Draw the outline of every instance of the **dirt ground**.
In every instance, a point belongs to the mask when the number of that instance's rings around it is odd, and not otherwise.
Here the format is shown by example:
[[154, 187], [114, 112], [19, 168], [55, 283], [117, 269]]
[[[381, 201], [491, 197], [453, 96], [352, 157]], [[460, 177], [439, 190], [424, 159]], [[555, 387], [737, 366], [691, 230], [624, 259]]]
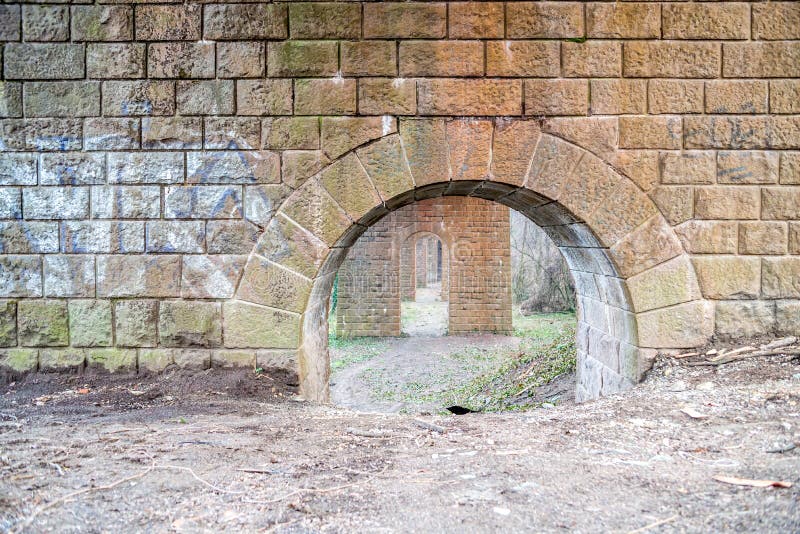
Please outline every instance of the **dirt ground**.
[[[258, 531], [293, 532], [797, 532], [800, 528], [800, 448], [791, 448], [800, 443], [800, 365], [786, 356], [741, 361], [715, 368], [660, 362], [646, 382], [626, 393], [592, 402], [517, 413], [450, 416], [367, 414], [294, 400], [291, 377], [268, 371], [258, 377], [251, 371], [213, 371], [200, 375], [169, 374], [150, 378], [34, 375], [0, 389], [0, 530], [18, 532], [179, 532]], [[792, 482], [792, 488], [744, 488], [713, 480], [715, 474]]]

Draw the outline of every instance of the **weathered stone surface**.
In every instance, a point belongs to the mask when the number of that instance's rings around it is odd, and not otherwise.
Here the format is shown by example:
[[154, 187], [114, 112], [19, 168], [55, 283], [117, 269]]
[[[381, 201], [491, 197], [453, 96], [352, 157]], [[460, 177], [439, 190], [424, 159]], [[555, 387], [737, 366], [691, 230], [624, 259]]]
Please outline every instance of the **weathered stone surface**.
[[316, 76], [335, 76], [338, 70], [338, 47], [336, 41], [284, 41], [268, 43], [267, 70], [269, 77]]
[[203, 140], [202, 125], [202, 119], [198, 117], [155, 117], [142, 119], [141, 131], [142, 139], [142, 147], [146, 149], [201, 149]]
[[724, 186], [710, 187], [700, 187], [695, 189], [695, 217], [699, 219], [758, 219], [760, 212], [760, 188], [752, 187]]
[[750, 299], [759, 297], [761, 283], [760, 279], [761, 267], [759, 258], [742, 258], [731, 256], [721, 256], [719, 257], [696, 257], [693, 261], [702, 292], [704, 297], [717, 300], [728, 299]]
[[492, 180], [515, 185], [521, 185], [525, 182], [527, 173], [531, 166], [531, 161], [534, 156], [534, 151], [541, 135], [540, 126], [536, 121], [517, 121], [511, 122], [497, 121], [492, 142], [492, 153], [491, 176]]
[[507, 36], [511, 38], [567, 38], [582, 37], [584, 33], [583, 7], [577, 2], [515, 2], [507, 5], [507, 15], [506, 28]]
[[161, 199], [161, 192], [159, 186], [92, 186], [92, 204], [91, 208], [92, 218], [107, 219], [124, 219], [159, 218], [161, 211], [160, 203]]
[[197, 218], [214, 219], [237, 218], [242, 217], [242, 195], [240, 186], [174, 186], [165, 189], [164, 208], [166, 218]]
[[781, 258], [764, 258], [762, 261], [762, 296], [766, 298], [800, 298], [800, 257], [783, 257]]
[[280, 183], [280, 160], [277, 153], [268, 151], [207, 151], [205, 152], [194, 152], [187, 154], [187, 179], [188, 183], [211, 184], [239, 184]]
[[422, 79], [417, 82], [418, 90], [418, 113], [422, 115], [493, 116], [520, 115], [522, 111], [522, 86], [519, 80], [481, 79]]
[[504, 38], [504, 8], [502, 2], [458, 2], [449, 4], [448, 21], [448, 35], [454, 39], [487, 38]]
[[173, 350], [173, 356], [174, 362], [178, 367], [186, 369], [196, 369], [201, 370], [210, 368], [211, 362], [211, 355], [212, 351], [201, 349], [182, 349], [180, 350]]
[[284, 185], [263, 185], [259, 186], [249, 186], [245, 187], [245, 218], [255, 224], [262, 226], [266, 226], [274, 215], [282, 202], [288, 197], [292, 190]]
[[171, 81], [109, 81], [103, 83], [102, 107], [104, 116], [134, 116], [173, 115], [175, 111], [175, 84]]
[[342, 75], [347, 76], [394, 76], [398, 74], [397, 59], [397, 47], [395, 42], [391, 41], [341, 41], [340, 46], [340, 58]]
[[13, 348], [0, 350], [0, 368], [6, 368], [18, 373], [34, 371], [37, 369], [38, 357], [38, 351], [35, 349]]
[[282, 182], [292, 188], [299, 188], [309, 178], [315, 175], [330, 163], [330, 159], [320, 150], [286, 150], [281, 153], [282, 159], [281, 165], [282, 169]]
[[776, 334], [788, 336], [800, 334], [800, 301], [776, 301]]
[[525, 115], [557, 115], [561, 116], [578, 115], [585, 115], [588, 109], [589, 97], [589, 86], [585, 80], [526, 80], [524, 85]]
[[339, 205], [345, 210], [352, 220], [356, 221], [362, 218], [371, 210], [382, 203], [381, 198], [355, 155], [351, 154], [331, 164], [321, 172], [319, 179], [320, 183]]
[[[623, 58], [623, 73], [625, 77], [666, 78], [714, 78], [718, 76], [722, 55], [720, 43], [710, 42], [658, 41], [626, 41], [624, 45]], [[725, 57], [727, 63], [727, 53]]]
[[675, 306], [656, 310], [640, 314], [637, 319], [640, 346], [658, 348], [691, 348], [704, 345], [714, 332], [713, 306], [699, 300]]
[[700, 298], [700, 290], [691, 264], [688, 258], [681, 256], [662, 264], [631, 278], [626, 282], [630, 293], [633, 306], [636, 312], [644, 312], [658, 308], [662, 308], [694, 300]]
[[773, 184], [778, 182], [779, 164], [779, 154], [775, 152], [733, 151], [724, 151], [718, 153], [717, 162], [717, 183], [742, 184]]
[[678, 255], [682, 252], [680, 243], [664, 220], [660, 215], [656, 215], [615, 244], [610, 250], [610, 255], [623, 277], [633, 276]]
[[314, 150], [320, 147], [320, 120], [316, 117], [276, 117], [267, 119], [262, 122], [263, 142], [262, 148], [304, 150]]
[[75, 347], [103, 347], [112, 345], [112, 319], [111, 302], [106, 300], [70, 300], [69, 305], [69, 324], [71, 345]]
[[2, 255], [0, 259], [0, 297], [42, 297], [42, 268], [40, 256], [10, 255]]
[[28, 188], [23, 190], [23, 213], [27, 219], [79, 219], [86, 218], [89, 213], [89, 187], [41, 187], [39, 188]]
[[5, 41], [15, 41], [20, 40], [21, 14], [21, 5], [7, 5], [0, 6], [0, 40]]
[[58, 252], [58, 223], [50, 222], [0, 221], [0, 253], [11, 254], [50, 253]]
[[[0, 146], [5, 150], [24, 150], [49, 151], [80, 150], [82, 137], [82, 121], [78, 119], [51, 119], [13, 119], [0, 122]], [[4, 159], [10, 155], [4, 154]]]
[[[178, 152], [116, 152], [108, 154], [108, 182], [112, 184], [167, 184], [183, 182], [184, 168], [183, 154]], [[158, 135], [158, 132], [168, 128], [174, 119], [166, 119], [165, 123], [157, 124], [155, 134], [147, 133], [143, 135], [153, 138], [159, 138], [163, 140], [165, 136]], [[146, 129], [150, 130], [149, 124]]]
[[328, 39], [332, 38], [349, 39], [359, 38], [361, 33], [361, 6], [357, 4], [319, 2], [321, 3], [295, 3], [289, 5], [289, 16], [290, 38], [295, 39]]
[[646, 80], [632, 80], [602, 79], [600, 80], [591, 80], [590, 85], [591, 102], [590, 109], [592, 113], [605, 115], [614, 114], [641, 114], [645, 112], [647, 97]]
[[483, 75], [484, 66], [484, 47], [483, 42], [464, 40], [462, 41], [401, 41], [399, 48], [399, 73], [401, 77], [447, 76], [458, 77]]
[[209, 221], [206, 226], [207, 230], [206, 240], [209, 254], [242, 254], [246, 255], [251, 252], [260, 234], [261, 230], [256, 226], [246, 221], [233, 220], [229, 221]]
[[715, 80], [705, 82], [705, 112], [710, 113], [765, 113], [767, 109], [768, 82], [764, 81], [738, 80]]
[[668, 39], [748, 39], [750, 35], [749, 27], [750, 23], [750, 8], [745, 2], [727, 2], [725, 3], [683, 4], [667, 4], [662, 7], [663, 30], [662, 37]]
[[13, 301], [0, 301], [0, 347], [15, 347], [17, 344], [17, 304]]
[[252, 117], [206, 117], [204, 121], [204, 148], [215, 150], [223, 149], [234, 150], [242, 149], [246, 150], [257, 149], [261, 142], [261, 127], [259, 119]]
[[213, 255], [183, 256], [181, 291], [182, 298], [199, 298], [204, 299], [213, 298], [224, 299], [233, 297], [235, 289], [245, 265], [246, 256]]
[[682, 144], [681, 117], [663, 116], [626, 116], [620, 118], [619, 131], [620, 139], [619, 143], [621, 148], [641, 148], [680, 149]]
[[78, 371], [82, 370], [85, 364], [86, 356], [84, 349], [76, 348], [68, 348], [64, 349], [43, 349], [39, 351], [39, 369], [42, 371], [53, 371], [57, 372], [72, 371]]
[[22, 117], [22, 84], [17, 82], [0, 82], [0, 118]]
[[40, 158], [40, 185], [93, 185], [106, 183], [106, 162], [104, 154], [91, 153], [65, 152], [43, 154]]
[[292, 113], [293, 92], [291, 80], [281, 79], [260, 79], [258, 80], [240, 80], [236, 81], [237, 114], [262, 116], [271, 115], [284, 115]]
[[234, 113], [234, 80], [206, 80], [202, 81], [177, 81], [177, 109], [179, 113], [186, 115], [226, 115]]
[[256, 365], [262, 369], [277, 368], [297, 369], [297, 350], [258, 350], [256, 353]]
[[363, 20], [363, 36], [368, 39], [379, 38], [441, 38], [445, 36], [446, 30], [447, 7], [445, 3], [411, 3], [389, 2], [387, 3], [368, 3], [364, 5]]
[[621, 76], [622, 60], [622, 47], [621, 43], [609, 41], [594, 41], [590, 40], [582, 43], [568, 42], [562, 43], [561, 50], [564, 77], [596, 77], [601, 78]]
[[489, 41], [486, 45], [486, 71], [488, 76], [559, 76], [559, 49], [557, 43], [548, 41]]
[[261, 39], [283, 39], [287, 37], [287, 9], [285, 4], [275, 3], [273, 4], [230, 4], [208, 5], [204, 6], [204, 38], [212, 40]]
[[790, 185], [800, 185], [800, 152], [784, 152], [781, 154], [780, 165], [780, 183]]
[[69, 345], [68, 314], [66, 301], [56, 300], [22, 300], [17, 303], [18, 335], [20, 345], [29, 347], [64, 346]]
[[248, 367], [255, 368], [256, 364], [256, 353], [251, 350], [217, 350], [212, 352], [211, 357], [211, 365], [214, 367], [230, 368], [243, 367]]
[[761, 200], [762, 204], [762, 219], [769, 220], [800, 220], [800, 187], [766, 187], [761, 190], [762, 196]]
[[298, 313], [304, 310], [311, 287], [311, 281], [283, 267], [253, 255], [248, 262], [237, 292], [237, 298], [246, 301]]
[[768, 335], [772, 335], [775, 328], [775, 306], [773, 302], [755, 301], [746, 301], [718, 302], [716, 306], [716, 334], [722, 338], [732, 339]]
[[397, 131], [397, 123], [392, 117], [326, 117], [321, 120], [321, 148], [329, 158], [335, 159], [350, 150], [366, 143]]
[[151, 347], [157, 345], [158, 300], [120, 300], [115, 302], [114, 307], [115, 331], [116, 345], [123, 347]]
[[265, 44], [261, 42], [218, 42], [216, 46], [216, 72], [218, 77], [227, 78], [255, 78], [262, 77], [265, 73]]
[[201, 253], [205, 251], [205, 223], [201, 221], [158, 221], [156, 222], [147, 222], [145, 240], [146, 252], [151, 253]]
[[[773, 80], [769, 82], [769, 109], [774, 113], [800, 113], [800, 80]], [[751, 81], [746, 83], [759, 84], [766, 85], [766, 81]], [[762, 107], [762, 112], [766, 110], [766, 104]], [[763, 92], [766, 93], [766, 88]]]
[[676, 233], [681, 240], [687, 252], [699, 254], [713, 253], [722, 254], [736, 254], [738, 245], [737, 229], [738, 223], [726, 221], [699, 221], [693, 220], [681, 225], [676, 228]]
[[690, 220], [693, 216], [693, 210], [694, 200], [692, 187], [684, 186], [669, 186], [665, 187], [659, 187], [653, 190], [649, 193], [650, 197], [669, 223], [672, 225], [677, 225]]
[[661, 17], [660, 6], [655, 3], [597, 3], [587, 4], [586, 10], [587, 38], [661, 38]]
[[178, 297], [180, 293], [179, 289], [180, 281], [180, 256], [166, 255], [127, 255], [123, 256], [97, 256], [97, 297]]
[[724, 50], [722, 72], [724, 77], [757, 78], [787, 78], [800, 76], [800, 44], [796, 41], [779, 41], [777, 42], [750, 42], [736, 43], [732, 42], [723, 44]]
[[102, 349], [86, 349], [86, 362], [87, 368], [112, 372], [135, 372], [137, 363], [137, 351], [132, 349], [108, 348]]
[[358, 157], [384, 201], [389, 200], [399, 194], [414, 188], [413, 179], [407, 165], [398, 136], [391, 135], [357, 150]]
[[356, 80], [339, 78], [317, 79], [300, 79], [294, 81], [295, 115], [344, 115], [355, 114], [357, 106]]
[[44, 259], [44, 292], [46, 297], [95, 297], [95, 260], [93, 256], [77, 255], [46, 255]]
[[282, 212], [330, 246], [334, 244], [345, 232], [350, 227], [351, 222], [344, 211], [331, 197], [317, 180], [309, 180], [299, 189], [289, 197], [281, 208]]
[[69, 37], [69, 8], [65, 6], [31, 5], [24, 5], [22, 11], [23, 20], [22, 27], [23, 36], [25, 41], [66, 41]]
[[684, 130], [685, 134], [684, 143], [684, 148], [715, 148], [732, 150], [739, 149], [762, 149], [768, 147], [767, 135], [769, 124], [766, 118], [744, 116], [694, 117], [690, 116], [685, 118]]
[[120, 118], [94, 118], [85, 120], [84, 127], [84, 149], [89, 150], [121, 150], [139, 148], [139, 123], [138, 119]]
[[222, 341], [221, 309], [219, 303], [196, 301], [164, 301], [160, 303], [158, 324], [159, 330], [159, 340], [162, 346], [171, 347], [213, 347], [220, 346]]
[[616, 186], [609, 194], [606, 201], [600, 204], [586, 219], [601, 243], [609, 245], [615, 243], [658, 212], [652, 201], [638, 189], [634, 183], [615, 174]]
[[397, 78], [393, 79], [383, 78], [375, 78], [373, 79], [360, 79], [358, 101], [360, 112], [372, 115], [391, 114], [402, 115], [413, 115], [416, 111], [416, 81]]
[[3, 187], [5, 188], [0, 188], [0, 219], [22, 219], [22, 194], [20, 188]]
[[492, 122], [487, 120], [454, 120], [446, 122], [447, 152], [449, 156], [449, 164], [452, 175], [451, 180], [481, 180], [486, 178], [489, 174], [490, 157], [492, 149], [492, 141], [494, 126]]
[[581, 149], [558, 138], [548, 135], [542, 135], [534, 153], [527, 181], [525, 186], [554, 200], [559, 197], [562, 188], [561, 177], [572, 176], [575, 168], [585, 153]]
[[157, 41], [162, 40], [199, 40], [201, 35], [201, 5], [189, 3], [179, 5], [164, 5], [136, 6], [136, 39]]
[[786, 223], [780, 222], [772, 222], [750, 221], [739, 223], [739, 254], [746, 254], [781, 255], [787, 253], [788, 233], [788, 227]]
[[37, 185], [37, 159], [35, 155], [31, 154], [4, 154], [0, 161], [0, 185]]
[[7, 43], [4, 47], [4, 74], [6, 79], [78, 79], [83, 78], [85, 69], [84, 58], [84, 46], [79, 44]]
[[312, 234], [284, 216], [278, 216], [272, 219], [257, 245], [256, 253], [273, 262], [278, 263], [308, 278], [313, 278], [328, 253], [328, 247]]
[[685, 152], [660, 152], [659, 159], [660, 182], [664, 184], [714, 184], [716, 174], [716, 154], [711, 151], [687, 151]]
[[121, 253], [144, 252], [144, 222], [138, 221], [121, 222], [111, 221], [65, 221], [61, 226], [61, 250], [66, 253], [88, 254], [109, 253]]
[[77, 6], [71, 8], [71, 38], [75, 41], [126, 41], [133, 39], [133, 6]]
[[562, 180], [563, 184], [559, 199], [563, 205], [579, 218], [584, 218], [590, 215], [598, 205], [606, 201], [619, 182], [619, 176], [615, 174], [611, 168], [598, 158], [589, 154], [584, 154], [577, 166], [568, 178]]
[[161, 372], [174, 363], [174, 350], [170, 349], [143, 349], [138, 351], [138, 368], [139, 372], [150, 372], [154, 373]]
[[702, 113], [704, 106], [704, 82], [699, 80], [649, 80], [648, 85], [648, 91], [649, 113], [654, 114], [683, 113]]
[[148, 46], [148, 75], [152, 78], [213, 78], [215, 73], [215, 47], [214, 43], [194, 42], [172, 42], [168, 43], [153, 43]]
[[251, 347], [296, 348], [299, 340], [300, 317], [295, 314], [240, 302], [226, 302], [223, 306], [223, 310], [225, 326], [224, 331], [224, 342], [226, 347], [233, 348], [247, 348]]
[[418, 187], [432, 183], [448, 181], [450, 177], [448, 161], [448, 148], [444, 120], [439, 119], [431, 120], [420, 120], [415, 119], [400, 121], [400, 136], [407, 162], [415, 184]]
[[89, 78], [110, 79], [128, 79], [144, 77], [145, 69], [146, 45], [138, 43], [98, 43], [87, 45], [87, 74]]

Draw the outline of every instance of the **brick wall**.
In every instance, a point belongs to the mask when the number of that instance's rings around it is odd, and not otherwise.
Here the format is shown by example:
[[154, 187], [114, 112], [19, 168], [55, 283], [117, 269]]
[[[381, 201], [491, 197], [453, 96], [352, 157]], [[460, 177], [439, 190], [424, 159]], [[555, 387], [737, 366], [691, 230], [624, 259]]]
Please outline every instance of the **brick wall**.
[[401, 332], [401, 296], [414, 300], [414, 287], [426, 287], [430, 271], [436, 272], [437, 243], [442, 242], [442, 300], [449, 300], [448, 333], [494, 332], [507, 333], [512, 331], [509, 209], [497, 203], [471, 197], [446, 197], [424, 200], [402, 207], [368, 229], [351, 248], [339, 271], [337, 319], [337, 335], [344, 337], [377, 336], [398, 336]]
[[298, 365], [305, 394], [324, 399], [327, 384], [322, 295], [345, 246], [384, 211], [431, 194], [471, 194], [503, 202], [536, 219], [560, 245], [579, 281], [584, 322], [580, 359], [582, 397], [616, 389], [637, 380], [653, 349], [677, 349], [702, 343], [710, 336], [779, 335], [800, 331], [800, 2], [303, 2], [115, 3], [43, 4], [4, 2], [0, 8], [2, 75], [0, 89], [0, 337], [2, 366], [20, 371], [74, 365], [118, 369], [159, 369], [169, 364], [204, 366], [216, 362]]

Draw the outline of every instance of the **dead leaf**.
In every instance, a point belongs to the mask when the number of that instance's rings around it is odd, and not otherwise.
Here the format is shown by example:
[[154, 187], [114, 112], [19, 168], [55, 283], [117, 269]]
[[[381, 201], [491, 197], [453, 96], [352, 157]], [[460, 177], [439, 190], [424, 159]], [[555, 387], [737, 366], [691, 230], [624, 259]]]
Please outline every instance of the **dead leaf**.
[[690, 407], [685, 408], [681, 409], [681, 412], [685, 414], [694, 419], [703, 419], [708, 417], [708, 415], [701, 413]]
[[712, 478], [717, 481], [733, 485], [754, 487], [763, 488], [770, 487], [791, 488], [793, 483], [785, 481], [765, 480], [746, 479], [721, 475], [714, 475]]
[[77, 391], [78, 394], [83, 395], [87, 394], [91, 391], [87, 388], [79, 388]]

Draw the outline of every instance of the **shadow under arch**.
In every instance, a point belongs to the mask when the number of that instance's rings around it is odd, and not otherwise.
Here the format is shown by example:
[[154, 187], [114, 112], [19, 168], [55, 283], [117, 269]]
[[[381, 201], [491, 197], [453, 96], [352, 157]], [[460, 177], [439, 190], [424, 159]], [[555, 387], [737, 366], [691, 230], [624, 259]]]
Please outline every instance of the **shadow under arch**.
[[[518, 120], [477, 121], [469, 119], [412, 119], [401, 123], [401, 129], [346, 153], [296, 190], [281, 205], [272, 224], [295, 226], [289, 234], [267, 229], [255, 253], [298, 273], [294, 278], [280, 269], [280, 284], [270, 283], [276, 276], [255, 268], [252, 254], [235, 299], [270, 307], [270, 314], [281, 315], [280, 326], [296, 328], [298, 368], [302, 395], [309, 400], [327, 401], [329, 374], [327, 308], [335, 276], [349, 249], [364, 231], [390, 212], [415, 201], [442, 196], [471, 196], [501, 203], [525, 215], [544, 230], [563, 253], [575, 281], [579, 314], [577, 399], [584, 400], [626, 389], [639, 380], [655, 350], [698, 346], [712, 335], [710, 307], [701, 297], [693, 267], [674, 232], [650, 199], [631, 181], [595, 155], [558, 137], [540, 132], [534, 121]], [[490, 123], [490, 135], [460, 135], [483, 123]], [[277, 243], [289, 251], [288, 256], [272, 257], [267, 249]], [[285, 245], [299, 239], [301, 245]], [[296, 236], [299, 228], [305, 237]]]

